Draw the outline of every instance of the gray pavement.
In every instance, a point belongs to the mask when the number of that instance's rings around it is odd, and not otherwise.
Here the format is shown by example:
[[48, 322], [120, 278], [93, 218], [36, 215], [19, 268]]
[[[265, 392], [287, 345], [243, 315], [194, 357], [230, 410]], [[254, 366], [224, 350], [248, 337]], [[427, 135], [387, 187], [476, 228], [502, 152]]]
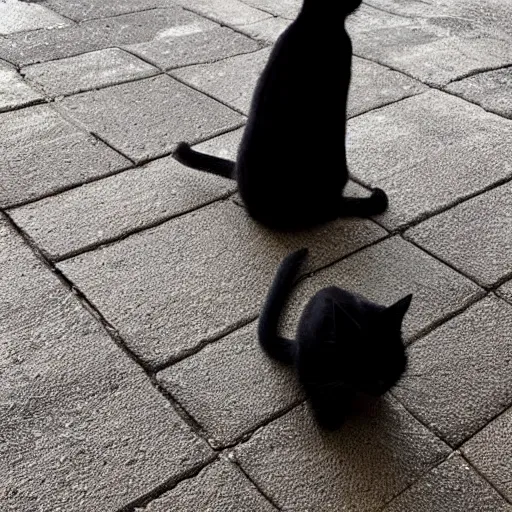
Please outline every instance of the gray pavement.
[[[512, 5], [509, 0], [369, 0], [346, 22], [354, 43], [354, 71], [349, 103], [348, 154], [351, 172], [350, 193], [366, 195], [368, 187], [380, 186], [390, 194], [390, 211], [372, 220], [345, 219], [296, 235], [275, 234], [253, 223], [246, 214], [233, 182], [185, 168], [170, 156], [178, 141], [187, 139], [206, 152], [234, 158], [253, 89], [273, 42], [296, 14], [301, 0], [36, 0], [2, 0], [0, 4], [0, 442], [0, 510], [21, 512], [74, 511], [435, 512], [512, 512]], [[403, 328], [411, 363], [401, 383], [383, 399], [360, 405], [338, 434], [325, 434], [316, 428], [292, 373], [268, 360], [258, 348], [255, 331], [258, 312], [278, 262], [289, 250], [308, 245], [312, 254], [283, 321], [283, 330], [292, 336], [301, 307], [318, 288], [335, 283], [387, 304], [410, 292], [415, 297]]]

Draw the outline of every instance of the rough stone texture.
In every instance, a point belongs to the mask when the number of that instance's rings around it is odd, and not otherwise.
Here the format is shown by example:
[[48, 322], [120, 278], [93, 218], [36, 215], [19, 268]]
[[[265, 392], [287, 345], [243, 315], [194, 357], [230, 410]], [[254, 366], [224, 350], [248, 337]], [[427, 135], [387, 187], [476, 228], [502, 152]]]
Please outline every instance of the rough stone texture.
[[169, 156], [151, 163], [144, 167], [127, 171], [109, 178], [103, 179], [10, 211], [12, 218], [53, 259], [66, 257], [73, 253], [167, 219], [193, 209], [234, 192], [236, 188], [235, 182], [182, 166]]
[[64, 27], [72, 23], [48, 9], [35, 3], [31, 3], [19, 0], [3, 0], [0, 3], [0, 35], [12, 34], [18, 32], [41, 29], [48, 29]]
[[158, 9], [137, 13], [129, 14], [108, 19], [87, 21], [79, 25], [57, 30], [36, 31], [22, 34], [16, 34], [8, 39], [0, 40], [0, 56], [21, 66], [78, 55], [84, 53], [111, 47], [146, 42], [163, 37], [170, 30], [175, 31], [182, 27], [199, 26], [204, 27], [215, 26], [214, 23], [177, 7], [170, 7], [166, 9]]
[[512, 403], [512, 307], [496, 297], [488, 297], [412, 345], [409, 350], [409, 365], [406, 373], [393, 392], [416, 417], [453, 446], [458, 446], [481, 428], [498, 413]]
[[238, 29], [254, 38], [261, 40], [268, 43], [274, 43], [290, 23], [290, 21], [277, 17], [272, 17], [259, 22], [251, 24], [239, 26]]
[[508, 500], [512, 500], [512, 482], [510, 470], [512, 466], [512, 409], [509, 409], [498, 418], [491, 423], [463, 446], [463, 452], [481, 473], [493, 483], [496, 487]]
[[258, 43], [226, 27], [203, 27], [198, 24], [183, 27], [179, 27], [175, 30], [170, 30], [162, 37], [148, 42], [125, 46], [127, 49], [159, 67], [166, 70], [187, 65], [210, 62], [232, 56], [255, 51], [261, 47]]
[[407, 232], [406, 236], [423, 247], [431, 253], [454, 266], [484, 285], [491, 286], [512, 272], [512, 183], [508, 183], [461, 204], [420, 224]]
[[293, 20], [297, 17], [303, 2], [302, 0], [283, 0], [276, 2], [273, 0], [244, 0], [246, 3], [264, 11], [269, 12], [276, 16], [280, 16], [289, 20]]
[[312, 253], [308, 268], [318, 268], [381, 237], [384, 231], [370, 221], [342, 220], [328, 224], [316, 230], [300, 234], [280, 235], [264, 229], [248, 218], [244, 210], [231, 201], [213, 205], [126, 239], [109, 247], [79, 256], [59, 264], [59, 268], [96, 304], [106, 317], [120, 332], [128, 344], [143, 360], [152, 365], [160, 365], [183, 355], [203, 341], [218, 337], [243, 321], [247, 321], [256, 315], [279, 262], [286, 254], [300, 247], [311, 247]]
[[329, 511], [338, 510], [341, 503], [345, 510], [363, 512], [376, 510], [449, 454], [448, 448], [393, 400], [385, 398], [352, 417], [337, 434], [327, 433], [318, 430], [305, 407], [302, 406], [260, 430], [246, 443], [237, 447], [236, 456], [243, 469], [262, 491], [284, 512]]
[[385, 190], [390, 200], [389, 210], [379, 218], [384, 225], [395, 228], [431, 214], [500, 180], [512, 175], [512, 146], [510, 142], [512, 135], [512, 123], [457, 98], [434, 90], [363, 115], [349, 122], [347, 147], [349, 168], [354, 175], [370, 186], [379, 186]]
[[512, 119], [512, 66], [506, 68], [479, 74], [454, 83], [447, 86], [447, 90], [465, 99], [481, 106], [486, 110], [490, 111], [507, 118]]
[[0, 324], [2, 385], [0, 391], [0, 471], [2, 477], [2, 509], [20, 512], [39, 510], [65, 511], [116, 510], [168, 480], [205, 463], [212, 455], [208, 447], [193, 434], [140, 369], [127, 357], [79, 302], [37, 258], [13, 231], [0, 220], [0, 284], [2, 291]]
[[41, 93], [31, 88], [13, 68], [0, 62], [0, 112], [30, 105], [43, 99], [43, 97]]
[[405, 17], [426, 17], [442, 16], [449, 13], [444, 4], [449, 4], [453, 3], [453, 0], [373, 0], [364, 0], [367, 6], [377, 9], [382, 9], [392, 14]]
[[512, 43], [498, 38], [494, 34], [478, 31], [468, 20], [449, 16], [442, 16], [410, 21], [409, 25], [396, 26], [358, 33], [353, 42], [354, 54], [380, 63], [401, 71], [430, 85], [443, 86], [454, 80], [464, 77], [476, 71], [512, 64]]
[[257, 324], [254, 323], [208, 346], [196, 354], [158, 373], [159, 382], [194, 418], [206, 431], [211, 444], [216, 447], [224, 446], [232, 443], [243, 434], [255, 428], [264, 421], [278, 414], [303, 398], [298, 386], [293, 370], [273, 362], [262, 352], [257, 339]]
[[352, 73], [347, 110], [348, 117], [353, 117], [407, 97], [415, 95], [428, 90], [427, 87], [413, 79], [384, 67], [369, 61], [355, 57], [353, 60]]
[[169, 0], [117, 0], [109, 2], [102, 0], [43, 0], [44, 5], [65, 16], [79, 22], [92, 19], [104, 18], [162, 7], [163, 8], [170, 6]]
[[512, 280], [510, 280], [507, 282], [497, 290], [497, 293], [506, 300], [512, 304]]
[[363, 3], [358, 10], [347, 18], [345, 25], [348, 32], [353, 42], [357, 40], [360, 33], [363, 34], [366, 32], [375, 32], [381, 29], [404, 26], [410, 25], [411, 21], [408, 17], [399, 16], [377, 9]]
[[159, 72], [156, 68], [129, 54], [119, 49], [112, 48], [89, 53], [60, 60], [29, 66], [22, 70], [25, 77], [39, 86], [49, 96], [67, 95], [153, 75]]
[[456, 454], [433, 470], [401, 495], [388, 506], [384, 508], [382, 512], [512, 512], [512, 507], [497, 492], [470, 467], [460, 455]]
[[192, 66], [179, 70], [173, 71], [172, 75], [200, 90], [209, 94], [226, 104], [246, 114], [249, 110], [255, 85], [268, 59], [270, 49], [264, 49], [248, 54], [234, 57], [210, 64]]
[[174, 149], [177, 143], [183, 140], [191, 141], [234, 127], [242, 121], [242, 117], [215, 101], [191, 89], [167, 76], [159, 76], [119, 85], [66, 98], [58, 102], [59, 107], [126, 155], [138, 162], [164, 155]]
[[232, 160], [236, 160], [239, 145], [243, 134], [244, 129], [243, 127], [236, 130], [219, 136], [194, 146], [194, 149], [206, 153], [216, 156]]
[[254, 23], [270, 17], [272, 15], [251, 7], [247, 3], [237, 0], [174, 0], [184, 7], [223, 24], [232, 25], [241, 25], [250, 23]]
[[445, 317], [475, 300], [483, 292], [470, 281], [399, 237], [393, 237], [363, 250], [315, 274], [298, 285], [284, 319], [283, 325], [288, 335], [293, 332], [299, 316], [309, 299], [321, 288], [333, 285], [359, 293], [383, 305], [390, 305], [407, 294], [413, 293], [413, 300], [403, 325], [403, 331], [406, 338], [417, 335]]
[[140, 512], [168, 512], [172, 511], [187, 512], [205, 512], [209, 511], [228, 512], [275, 512], [276, 510], [256, 489], [237, 467], [226, 461], [216, 462], [204, 469], [192, 481], [188, 480], [181, 483], [173, 489], [154, 501], [150, 502], [148, 506], [143, 509], [135, 509]]
[[0, 115], [0, 132], [2, 136], [2, 143], [0, 147], [0, 160], [2, 167], [2, 179], [0, 185], [0, 206], [4, 207], [36, 198], [91, 179], [114, 172], [127, 166], [131, 163], [119, 155], [102, 143], [82, 132], [61, 117], [47, 105], [41, 105]]

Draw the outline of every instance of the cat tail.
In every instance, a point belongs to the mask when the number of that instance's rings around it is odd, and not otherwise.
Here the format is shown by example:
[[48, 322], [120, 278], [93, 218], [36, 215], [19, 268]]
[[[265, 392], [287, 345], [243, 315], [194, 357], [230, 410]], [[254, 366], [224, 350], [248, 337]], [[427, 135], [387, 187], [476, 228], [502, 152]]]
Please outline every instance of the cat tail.
[[294, 362], [296, 353], [296, 342], [280, 337], [278, 333], [279, 319], [301, 264], [307, 255], [308, 250], [304, 248], [288, 255], [282, 262], [279, 267], [268, 294], [262, 311], [260, 316], [258, 328], [258, 334], [260, 345], [267, 355], [273, 359], [285, 364], [291, 364]]
[[174, 153], [175, 158], [181, 163], [189, 167], [199, 170], [204, 171], [227, 178], [235, 179], [235, 162], [210, 155], [201, 153], [194, 150], [185, 142], [178, 143], [178, 145]]

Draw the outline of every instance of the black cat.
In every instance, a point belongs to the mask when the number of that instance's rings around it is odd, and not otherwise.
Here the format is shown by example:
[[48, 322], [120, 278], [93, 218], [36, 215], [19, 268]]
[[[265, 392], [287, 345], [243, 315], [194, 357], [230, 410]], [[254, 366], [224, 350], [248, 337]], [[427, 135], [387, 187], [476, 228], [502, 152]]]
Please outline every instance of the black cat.
[[236, 163], [192, 150], [188, 144], [180, 143], [174, 156], [185, 165], [237, 180], [240, 194], [250, 215], [256, 220], [271, 228], [291, 230], [304, 228], [343, 216], [368, 216], [381, 213], [387, 208], [387, 196], [381, 189], [375, 189], [369, 198], [343, 198], [342, 193], [348, 179], [345, 145], [347, 97], [351, 75], [352, 48], [350, 39], [343, 25], [345, 18], [360, 5], [361, 0], [333, 0], [326, 9], [325, 2], [317, 0], [304, 0], [304, 4], [297, 18], [278, 39], [256, 87], [248, 120], [239, 149]]
[[274, 360], [296, 367], [298, 377], [318, 422], [323, 428], [333, 430], [341, 425], [353, 399], [359, 393], [376, 396], [384, 394], [398, 381], [406, 368], [407, 360], [401, 333], [401, 324], [411, 302], [412, 295], [407, 296], [387, 308], [369, 301], [361, 296], [333, 286], [320, 290], [309, 302], [302, 313], [297, 330], [296, 342], [280, 337], [277, 333], [280, 315], [301, 263], [307, 255], [307, 249], [302, 249], [287, 256], [280, 265], [260, 317], [258, 333], [262, 349]]

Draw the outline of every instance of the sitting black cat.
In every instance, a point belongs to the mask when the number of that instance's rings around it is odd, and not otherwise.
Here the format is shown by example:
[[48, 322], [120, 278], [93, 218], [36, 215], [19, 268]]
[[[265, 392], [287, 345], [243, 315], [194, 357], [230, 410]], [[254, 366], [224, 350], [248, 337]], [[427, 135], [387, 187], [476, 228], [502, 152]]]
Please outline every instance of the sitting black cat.
[[174, 156], [183, 164], [222, 176], [237, 179], [239, 191], [249, 213], [254, 219], [271, 228], [288, 230], [304, 228], [343, 216], [368, 216], [381, 213], [387, 208], [387, 196], [381, 189], [375, 189], [370, 198], [343, 198], [342, 193], [348, 179], [345, 145], [346, 127], [346, 104], [351, 75], [352, 48], [350, 39], [343, 26], [344, 19], [361, 4], [361, 0], [333, 0], [326, 11], [325, 3], [318, 0], [304, 0], [304, 4], [297, 18], [278, 39], [255, 89], [249, 116], [239, 150], [236, 163], [192, 150], [188, 144], [180, 143]]
[[309, 302], [302, 313], [297, 330], [296, 342], [278, 336], [277, 332], [280, 315], [300, 265], [308, 253], [306, 248], [288, 255], [280, 265], [260, 317], [258, 334], [261, 346], [268, 355], [279, 362], [295, 366], [299, 378], [318, 423], [325, 429], [333, 430], [341, 425], [353, 399], [359, 393], [376, 396], [384, 394], [398, 381], [406, 367], [407, 359], [402, 340], [401, 325], [412, 298], [410, 294], [387, 308], [369, 301], [358, 295], [333, 286], [320, 290]]

